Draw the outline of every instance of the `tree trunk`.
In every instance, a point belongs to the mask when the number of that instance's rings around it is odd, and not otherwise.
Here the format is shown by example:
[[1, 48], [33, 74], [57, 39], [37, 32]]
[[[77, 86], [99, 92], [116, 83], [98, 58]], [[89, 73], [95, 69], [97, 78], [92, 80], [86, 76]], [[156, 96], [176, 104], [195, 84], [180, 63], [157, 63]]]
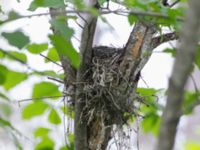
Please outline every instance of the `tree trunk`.
[[189, 9], [184, 27], [182, 31], [182, 36], [180, 36], [180, 46], [178, 46], [177, 53], [173, 69], [172, 74], [169, 81], [169, 86], [167, 95], [168, 95], [167, 99], [167, 103], [163, 113], [161, 126], [160, 133], [158, 140], [157, 150], [172, 150], [174, 145], [177, 125], [182, 114], [182, 106], [184, 90], [184, 87], [189, 75], [191, 72], [192, 65], [194, 61], [197, 43], [199, 38], [199, 32], [200, 22], [199, 18], [200, 14], [200, 1], [198, 0], [190, 0], [189, 3]]

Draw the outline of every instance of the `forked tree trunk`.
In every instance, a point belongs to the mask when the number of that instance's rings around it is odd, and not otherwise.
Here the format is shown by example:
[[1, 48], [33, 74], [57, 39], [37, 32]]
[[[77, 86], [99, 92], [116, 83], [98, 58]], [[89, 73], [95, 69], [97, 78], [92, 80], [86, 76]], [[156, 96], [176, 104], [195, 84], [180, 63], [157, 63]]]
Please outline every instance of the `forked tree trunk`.
[[[65, 87], [71, 89], [76, 94], [72, 97], [75, 98], [75, 126], [74, 126], [75, 142], [74, 140], [75, 150], [106, 150], [109, 141], [112, 137], [111, 133], [113, 125], [117, 125], [121, 126], [126, 123], [127, 119], [135, 113], [135, 107], [134, 105], [135, 101], [139, 101], [137, 97], [136, 90], [140, 74], [140, 72], [151, 56], [152, 50], [160, 44], [167, 41], [172, 40], [177, 38], [174, 33], [164, 35], [157, 37], [153, 36], [156, 31], [154, 23], [140, 22], [135, 23], [134, 27], [124, 48], [119, 49], [101, 46], [93, 48], [93, 37], [94, 37], [97, 20], [96, 16], [89, 15], [83, 28], [80, 46], [81, 64], [79, 69], [75, 70], [70, 64], [69, 59], [60, 56], [62, 65], [65, 73]], [[60, 11], [57, 9], [51, 9], [50, 13], [53, 19], [55, 16], [53, 11]], [[74, 80], [75, 86], [70, 84], [70, 80]], [[92, 4], [96, 4], [96, 0], [92, 0]], [[125, 116], [126, 112], [130, 115]], [[62, 8], [61, 12], [65, 12]]]

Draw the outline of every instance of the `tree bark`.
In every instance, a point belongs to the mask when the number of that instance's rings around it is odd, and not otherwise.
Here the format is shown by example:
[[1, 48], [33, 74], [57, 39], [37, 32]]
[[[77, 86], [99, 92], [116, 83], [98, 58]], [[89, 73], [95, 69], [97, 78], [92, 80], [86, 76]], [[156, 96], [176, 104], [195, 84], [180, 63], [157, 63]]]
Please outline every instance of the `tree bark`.
[[160, 133], [158, 140], [157, 150], [172, 150], [174, 145], [177, 126], [182, 113], [182, 104], [183, 100], [184, 88], [185, 85], [189, 75], [191, 72], [192, 65], [194, 61], [195, 56], [196, 48], [198, 41], [199, 35], [197, 31], [199, 31], [200, 22], [199, 18], [200, 12], [200, 1], [198, 0], [190, 0], [189, 3], [189, 8], [188, 13], [186, 17], [186, 21], [182, 31], [182, 33], [180, 37], [180, 45], [178, 46], [177, 53], [171, 77], [170, 77], [168, 90], [167, 97], [167, 103], [163, 113], [161, 124]]
[[[92, 51], [93, 39], [95, 32], [97, 20], [97, 17], [90, 15], [89, 15], [85, 23], [84, 28], [82, 32], [81, 42], [80, 49], [81, 59], [81, 63], [80, 67], [77, 71], [77, 75], [76, 80], [77, 83], [84, 83], [86, 78], [86, 73], [90, 65], [92, 57]], [[83, 116], [84, 116], [83, 113], [85, 107], [85, 103], [86, 101], [85, 97], [82, 93], [84, 86], [84, 84], [77, 84], [76, 89], [75, 109], [75, 126], [74, 130], [75, 140], [74, 142], [75, 150], [87, 150], [89, 149], [88, 144], [87, 122]], [[92, 6], [96, 5], [97, 1], [95, 0], [91, 1], [88, 5]]]

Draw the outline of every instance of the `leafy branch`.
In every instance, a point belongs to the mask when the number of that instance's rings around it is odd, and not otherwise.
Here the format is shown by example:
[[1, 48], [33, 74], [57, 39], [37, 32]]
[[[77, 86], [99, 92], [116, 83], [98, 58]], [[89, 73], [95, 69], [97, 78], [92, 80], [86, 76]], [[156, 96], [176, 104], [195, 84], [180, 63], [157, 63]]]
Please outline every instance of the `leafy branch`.
[[[147, 11], [133, 10], [134, 9], [129, 10], [123, 9], [125, 10], [119, 9], [115, 10], [103, 9], [104, 10], [99, 10], [98, 14], [101, 15], [113, 14], [125, 16], [131, 15], [136, 16], [146, 16], [159, 18], [166, 19], [172, 19], [172, 17], [167, 14], [160, 13], [156, 12]], [[8, 19], [4, 21], [1, 21], [1, 24], [8, 23], [8, 22], [17, 20], [22, 19], [36, 17], [52, 15], [72, 14], [90, 14], [94, 15], [96, 14], [91, 14], [93, 13], [89, 10], [67, 10], [64, 9], [60, 10], [56, 10], [53, 12], [49, 12], [34, 14], [22, 16], [17, 16], [16, 18]], [[174, 19], [178, 21], [182, 21], [185, 20], [181, 17], [175, 17]]]

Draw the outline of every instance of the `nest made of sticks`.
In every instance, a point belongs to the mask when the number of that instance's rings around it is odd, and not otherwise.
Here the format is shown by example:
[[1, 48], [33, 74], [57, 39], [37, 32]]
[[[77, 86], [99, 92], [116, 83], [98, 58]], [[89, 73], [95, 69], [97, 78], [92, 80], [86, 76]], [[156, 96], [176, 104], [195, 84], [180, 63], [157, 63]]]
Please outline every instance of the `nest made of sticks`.
[[120, 72], [119, 66], [123, 56], [123, 49], [119, 49], [107, 47], [102, 46], [102, 47], [93, 48], [94, 54], [90, 68], [86, 74], [87, 78], [87, 82], [84, 85], [83, 92], [85, 97], [86, 103], [83, 115], [88, 121], [89, 124], [95, 117], [97, 118], [99, 117], [110, 125], [114, 124], [121, 125], [127, 122], [130, 116], [137, 114], [138, 110], [138, 104], [142, 102], [140, 98], [135, 91], [135, 86], [127, 80], [124, 76], [122, 72]]

